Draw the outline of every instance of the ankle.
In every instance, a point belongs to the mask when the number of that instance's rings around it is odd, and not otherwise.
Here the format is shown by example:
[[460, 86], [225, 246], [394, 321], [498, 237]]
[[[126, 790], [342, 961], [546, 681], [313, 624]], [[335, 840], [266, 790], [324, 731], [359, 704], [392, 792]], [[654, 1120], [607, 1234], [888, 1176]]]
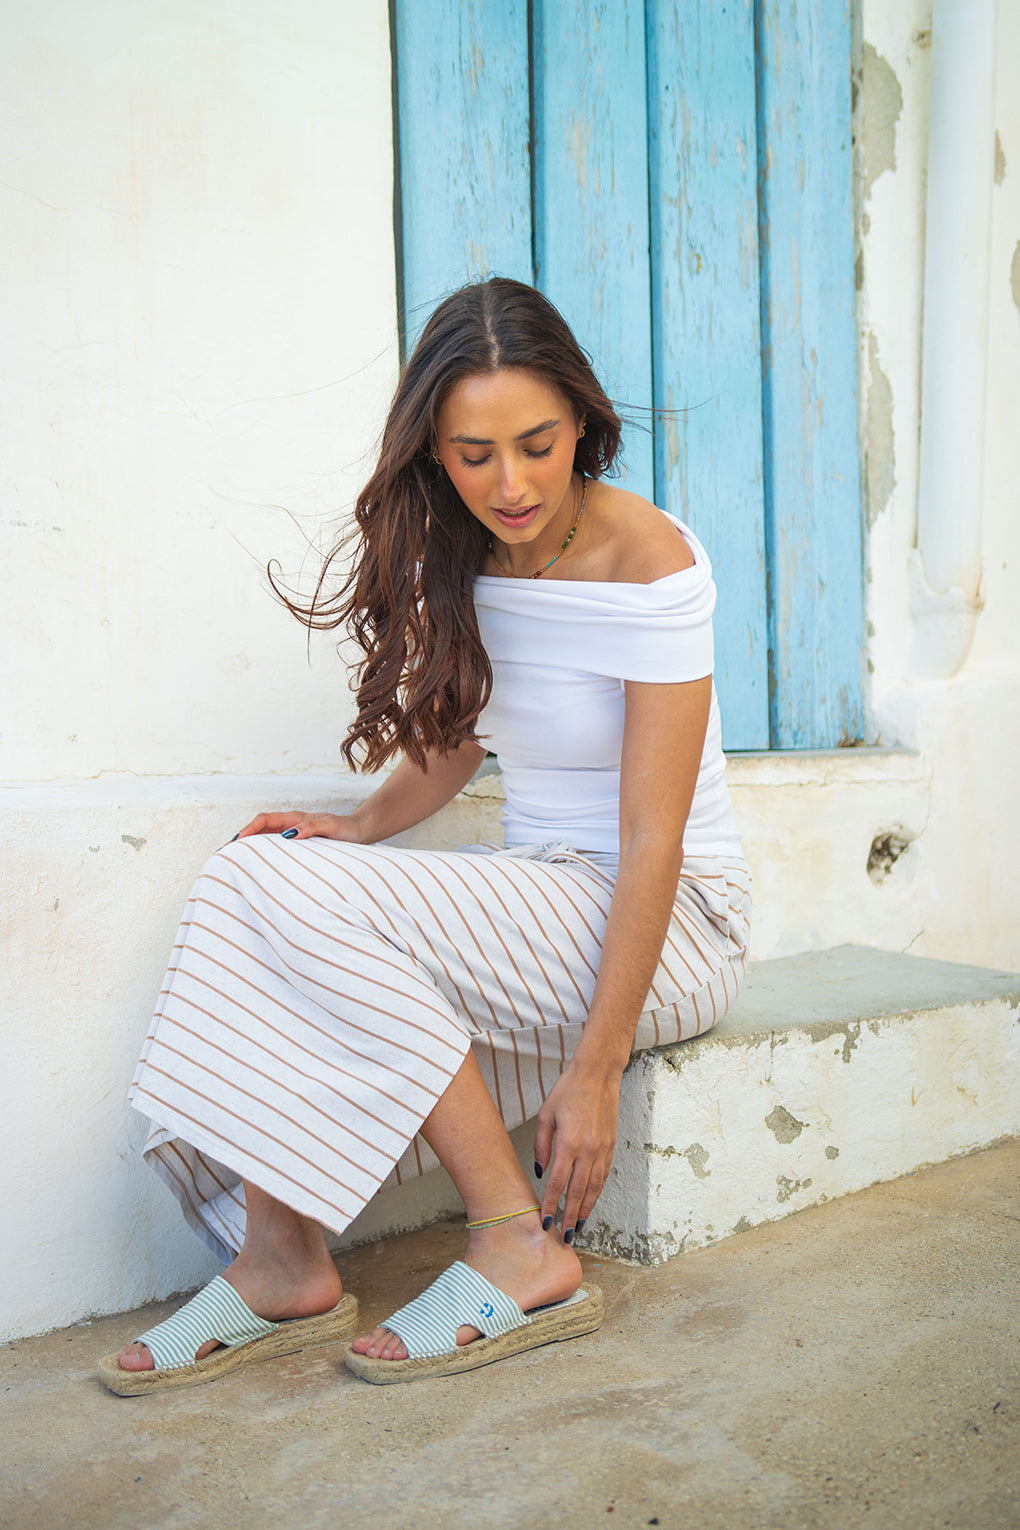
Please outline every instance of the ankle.
[[520, 1216], [509, 1222], [490, 1227], [475, 1229], [468, 1232], [467, 1251], [470, 1256], [498, 1260], [509, 1259], [516, 1262], [522, 1259], [529, 1263], [543, 1260], [547, 1254], [551, 1235], [542, 1229], [540, 1212], [536, 1210]]
[[505, 1225], [527, 1217], [529, 1213], [539, 1213], [540, 1206], [529, 1196], [526, 1201], [520, 1201], [520, 1197], [508, 1197], [509, 1205], [507, 1210], [493, 1215], [480, 1214], [472, 1215], [471, 1211], [468, 1212], [467, 1228], [469, 1232], [482, 1231]]
[[264, 1229], [258, 1237], [246, 1239], [245, 1245], [233, 1263], [241, 1270], [274, 1270], [282, 1274], [289, 1271], [297, 1275], [316, 1270], [333, 1263], [324, 1239], [321, 1234], [316, 1238], [308, 1238], [299, 1231], [290, 1229], [280, 1229], [276, 1235]]

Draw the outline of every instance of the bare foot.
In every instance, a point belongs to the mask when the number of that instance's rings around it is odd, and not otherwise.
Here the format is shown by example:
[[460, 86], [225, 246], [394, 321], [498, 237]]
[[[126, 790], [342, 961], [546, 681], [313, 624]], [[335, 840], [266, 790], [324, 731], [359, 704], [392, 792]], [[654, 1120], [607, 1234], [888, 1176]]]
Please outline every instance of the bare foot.
[[[269, 1321], [308, 1317], [327, 1312], [337, 1305], [342, 1294], [341, 1280], [331, 1258], [316, 1259], [313, 1267], [286, 1269], [279, 1263], [259, 1266], [254, 1259], [243, 1252], [222, 1275], [255, 1313]], [[120, 1352], [118, 1363], [125, 1371], [142, 1371], [154, 1369], [154, 1363], [149, 1349], [137, 1341]], [[200, 1360], [220, 1346], [212, 1339], [197, 1350], [195, 1359]]]
[[[572, 1248], [564, 1244], [555, 1230], [543, 1233], [538, 1211], [498, 1227], [472, 1231], [464, 1261], [514, 1300], [526, 1312], [536, 1307], [566, 1299], [580, 1287], [582, 1276], [580, 1261]], [[403, 1342], [385, 1327], [380, 1326], [351, 1342], [355, 1352], [375, 1358], [400, 1360], [408, 1358]], [[464, 1345], [479, 1337], [479, 1329], [462, 1325], [457, 1332], [457, 1345]]]

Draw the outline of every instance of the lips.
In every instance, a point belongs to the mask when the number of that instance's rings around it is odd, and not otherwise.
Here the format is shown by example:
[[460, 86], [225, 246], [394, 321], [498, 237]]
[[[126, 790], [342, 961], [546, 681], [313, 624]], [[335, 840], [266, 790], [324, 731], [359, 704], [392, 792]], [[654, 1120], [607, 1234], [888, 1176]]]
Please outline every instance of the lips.
[[538, 512], [540, 505], [534, 504], [520, 510], [513, 510], [497, 507], [492, 507], [492, 513], [501, 524], [509, 528], [528, 526]]

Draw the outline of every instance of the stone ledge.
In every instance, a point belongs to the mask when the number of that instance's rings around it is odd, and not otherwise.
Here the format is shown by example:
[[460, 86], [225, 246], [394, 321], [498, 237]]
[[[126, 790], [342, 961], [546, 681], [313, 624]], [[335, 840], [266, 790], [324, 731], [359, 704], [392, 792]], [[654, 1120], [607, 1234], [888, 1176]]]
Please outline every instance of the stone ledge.
[[1020, 1134], [1020, 975], [849, 946], [756, 964], [740, 1000], [718, 1029], [690, 1042], [643, 1054], [633, 1061], [624, 1079], [619, 1139], [614, 1168], [583, 1240], [591, 1250], [653, 1264], [758, 1224]]

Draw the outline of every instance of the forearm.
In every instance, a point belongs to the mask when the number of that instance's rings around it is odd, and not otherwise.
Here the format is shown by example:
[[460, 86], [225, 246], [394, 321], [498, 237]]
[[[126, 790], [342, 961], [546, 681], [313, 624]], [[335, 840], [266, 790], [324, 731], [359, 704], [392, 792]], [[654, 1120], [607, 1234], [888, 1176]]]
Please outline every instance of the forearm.
[[622, 849], [620, 866], [606, 927], [597, 981], [583, 1036], [575, 1055], [579, 1070], [621, 1075], [631, 1054], [635, 1031], [657, 968], [670, 921], [682, 859], [681, 848], [653, 837], [637, 837]]
[[372, 843], [389, 838], [424, 821], [451, 800], [471, 779], [485, 755], [484, 747], [466, 743], [445, 756], [430, 757], [427, 771], [421, 771], [407, 759], [403, 759], [378, 787], [350, 816], [357, 826], [362, 843]]

